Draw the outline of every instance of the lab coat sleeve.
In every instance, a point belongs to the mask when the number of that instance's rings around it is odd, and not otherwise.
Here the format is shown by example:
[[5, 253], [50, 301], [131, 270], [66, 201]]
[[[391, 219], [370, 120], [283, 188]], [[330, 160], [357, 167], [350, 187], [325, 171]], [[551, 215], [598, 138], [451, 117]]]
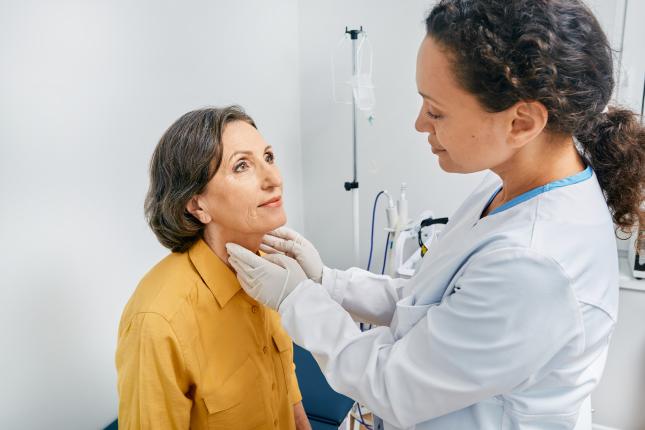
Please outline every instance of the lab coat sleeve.
[[400, 339], [395, 339], [391, 328], [381, 327], [361, 333], [347, 313], [315, 284], [302, 284], [280, 306], [283, 324], [296, 343], [311, 351], [333, 389], [365, 404], [376, 414], [392, 425], [403, 428], [452, 412], [497, 395], [510, 392], [542, 367], [581, 332], [581, 323], [576, 300], [567, 277], [556, 262], [529, 249], [515, 248], [495, 251], [472, 257], [470, 263], [456, 283], [454, 292], [437, 304], [397, 310], [396, 318], [410, 316], [421, 309], [422, 315]]
[[119, 398], [119, 411], [118, 416], [119, 428], [126, 429], [188, 429], [190, 425], [190, 416], [192, 401], [184, 393], [188, 392], [189, 382], [186, 376], [185, 362], [178, 339], [168, 322], [161, 315], [154, 313], [142, 313], [135, 316], [119, 339], [116, 358]]
[[355, 267], [344, 271], [324, 267], [323, 271], [322, 284], [331, 297], [357, 320], [383, 326], [389, 326], [397, 303], [403, 295], [404, 289], [409, 280], [400, 278], [393, 278], [383, 275], [378, 275]]

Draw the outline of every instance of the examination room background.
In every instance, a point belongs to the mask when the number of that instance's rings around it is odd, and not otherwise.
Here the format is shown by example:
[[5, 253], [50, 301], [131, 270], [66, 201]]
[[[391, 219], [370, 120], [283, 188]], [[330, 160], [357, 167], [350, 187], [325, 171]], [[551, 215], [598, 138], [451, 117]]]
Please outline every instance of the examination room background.
[[[114, 360], [117, 327], [121, 311], [141, 276], [166, 253], [143, 221], [143, 199], [148, 183], [147, 169], [151, 153], [163, 131], [185, 111], [209, 105], [240, 104], [254, 117], [262, 134], [275, 148], [285, 185], [285, 203], [290, 226], [303, 233], [318, 247], [327, 265], [342, 268], [352, 265], [351, 195], [343, 190], [343, 183], [351, 178], [351, 106], [332, 103], [330, 56], [346, 26], [366, 28], [374, 51], [375, 124], [359, 118], [359, 151], [361, 266], [367, 263], [371, 209], [376, 193], [383, 188], [398, 195], [401, 182], [407, 182], [411, 217], [428, 208], [438, 216], [449, 216], [484, 175], [450, 175], [441, 171], [424, 138], [412, 128], [420, 103], [414, 79], [416, 52], [424, 33], [423, 20], [432, 0], [290, 0], [88, 1], [0, 0], [0, 247], [0, 373], [0, 429], [99, 429], [111, 422], [118, 412]], [[604, 379], [592, 397], [596, 429], [645, 429], [645, 293], [621, 289], [620, 316]], [[645, 65], [645, 2], [638, 0], [590, 0], [613, 42], [622, 73], [616, 100], [640, 111]], [[379, 268], [385, 240], [383, 205], [377, 212], [374, 247]]]

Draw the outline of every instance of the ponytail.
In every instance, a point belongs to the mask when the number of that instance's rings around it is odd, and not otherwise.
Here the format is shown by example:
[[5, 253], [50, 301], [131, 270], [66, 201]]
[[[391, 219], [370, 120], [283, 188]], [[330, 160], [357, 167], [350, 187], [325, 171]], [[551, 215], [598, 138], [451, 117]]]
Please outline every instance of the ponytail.
[[583, 157], [594, 170], [604, 193], [614, 221], [618, 228], [626, 232], [632, 230], [636, 225], [640, 225], [640, 231], [645, 230], [645, 208], [642, 204], [645, 200], [645, 127], [640, 124], [638, 115], [628, 109], [610, 108], [608, 112], [602, 114], [575, 133], [581, 148]]

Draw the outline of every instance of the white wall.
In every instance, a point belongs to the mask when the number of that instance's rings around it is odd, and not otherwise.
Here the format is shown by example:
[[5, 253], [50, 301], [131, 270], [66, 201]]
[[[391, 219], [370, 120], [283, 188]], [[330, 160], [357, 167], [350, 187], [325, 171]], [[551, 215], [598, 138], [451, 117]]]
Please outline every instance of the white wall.
[[147, 185], [148, 160], [162, 132], [179, 116], [192, 108], [238, 102], [255, 118], [264, 137], [275, 146], [286, 184], [285, 202], [292, 226], [302, 229], [302, 183], [299, 122], [297, 0], [231, 2], [200, 0], [185, 2], [157, 1], [0, 1], [0, 253], [0, 380], [0, 429], [97, 429], [109, 423], [117, 413], [114, 360], [117, 326], [121, 311], [141, 276], [165, 253], [143, 220], [142, 205]]
[[[432, 209], [438, 217], [449, 215], [481, 179], [482, 175], [449, 175], [440, 169], [424, 135], [415, 131], [413, 125], [422, 102], [416, 88], [415, 71], [417, 49], [425, 33], [424, 18], [433, 3], [427, 0], [400, 1], [390, 0], [360, 0], [350, 1], [335, 0], [331, 1], [302, 1], [300, 9], [301, 126], [304, 175], [305, 233], [318, 248], [326, 264], [333, 267], [347, 267], [353, 265], [352, 196], [343, 187], [344, 181], [352, 181], [352, 134], [351, 105], [335, 104], [332, 99], [330, 54], [343, 34], [345, 27], [356, 28], [362, 25], [367, 32], [374, 51], [373, 81], [376, 88], [375, 124], [371, 125], [360, 115], [359, 120], [359, 155], [361, 266], [366, 266], [369, 249], [369, 232], [372, 207], [376, 193], [384, 188], [398, 196], [401, 181], [408, 183], [409, 212], [413, 218], [425, 209]], [[385, 199], [381, 199], [376, 215], [374, 267], [380, 268], [385, 238], [384, 227]], [[351, 56], [349, 48], [345, 55]]]

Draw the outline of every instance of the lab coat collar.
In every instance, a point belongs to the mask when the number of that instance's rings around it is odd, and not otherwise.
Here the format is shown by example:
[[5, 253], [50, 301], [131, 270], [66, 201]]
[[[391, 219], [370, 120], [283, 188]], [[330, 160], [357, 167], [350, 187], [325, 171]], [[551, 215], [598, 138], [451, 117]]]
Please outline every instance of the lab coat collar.
[[222, 309], [241, 288], [238, 280], [235, 274], [210, 248], [201, 237], [188, 251], [189, 257], [191, 261], [203, 280], [211, 291]]

